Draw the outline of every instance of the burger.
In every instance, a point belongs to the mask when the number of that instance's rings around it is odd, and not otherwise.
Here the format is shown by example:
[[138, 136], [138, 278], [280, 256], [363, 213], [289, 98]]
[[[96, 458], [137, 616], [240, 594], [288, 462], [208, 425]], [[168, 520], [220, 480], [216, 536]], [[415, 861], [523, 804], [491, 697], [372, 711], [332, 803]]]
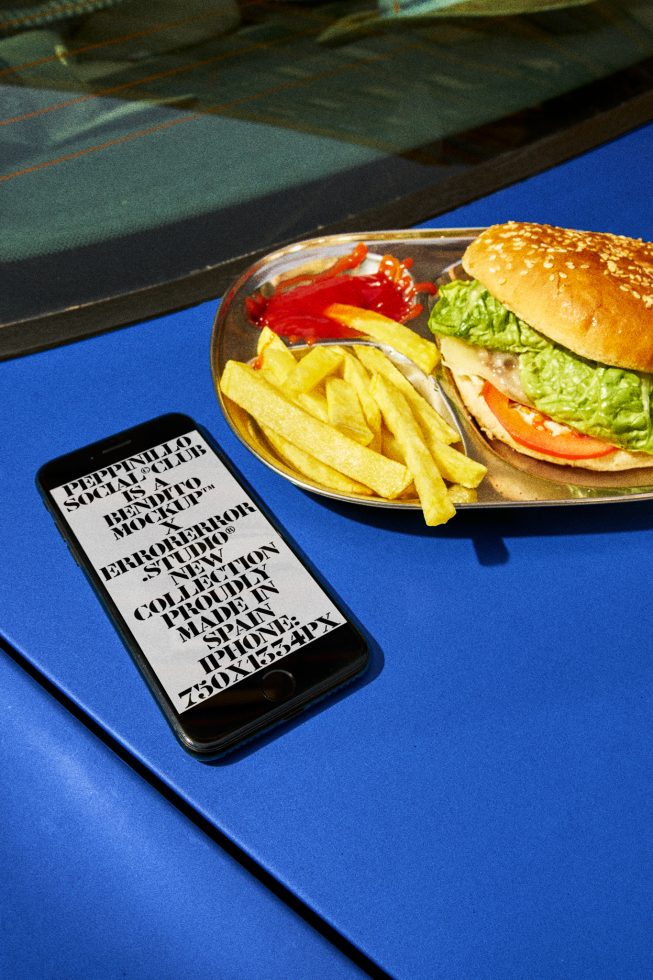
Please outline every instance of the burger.
[[486, 434], [521, 453], [556, 464], [612, 471], [653, 465], [653, 244], [607, 233], [585, 232], [532, 223], [511, 221], [488, 228], [469, 245], [461, 261], [468, 279], [455, 279], [441, 287], [428, 321], [466, 409]]

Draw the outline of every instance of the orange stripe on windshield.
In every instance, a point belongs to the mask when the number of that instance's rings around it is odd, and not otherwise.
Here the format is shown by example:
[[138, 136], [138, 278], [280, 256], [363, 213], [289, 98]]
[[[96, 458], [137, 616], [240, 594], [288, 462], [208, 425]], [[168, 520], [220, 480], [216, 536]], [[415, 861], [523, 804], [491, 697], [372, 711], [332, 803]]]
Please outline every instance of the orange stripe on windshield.
[[[78, 47], [69, 49], [65, 52], [67, 56], [73, 56], [91, 51], [100, 49], [136, 39], [153, 35], [172, 28], [181, 27], [190, 24], [204, 21], [223, 14], [222, 10], [214, 10], [210, 13], [155, 25], [154, 27]], [[23, 69], [35, 67], [59, 60], [60, 56], [54, 52], [53, 54], [16, 65], [6, 67], [0, 70], [0, 77], [21, 71]], [[0, 22], [0, 29], [6, 25]]]
[[205, 108], [202, 112], [195, 112], [97, 144], [30, 166], [0, 176], [0, 181], [6, 181], [29, 174], [97, 152], [167, 129], [185, 122], [194, 121], [205, 115], [216, 114], [250, 101], [286, 90], [303, 86], [318, 79], [341, 74], [344, 70], [352, 70], [383, 59], [383, 55], [370, 55], [339, 66], [333, 69], [315, 74], [308, 79], [299, 79], [273, 86], [268, 89], [246, 95], [229, 101]]
[[[0, 127], [17, 123], [42, 116], [63, 109], [131, 89], [159, 80], [190, 72], [198, 68], [217, 62], [268, 48], [272, 46], [270, 42], [259, 42], [233, 52], [222, 52], [218, 55], [165, 70], [135, 80], [104, 88], [94, 92], [81, 95], [42, 107], [17, 116], [0, 119]], [[295, 33], [294, 37], [309, 36], [313, 30]], [[277, 43], [283, 43], [284, 39], [280, 39]]]
[[58, 164], [77, 159], [86, 155], [96, 152], [165, 130], [177, 125], [197, 119], [198, 114], [192, 114], [171, 120], [109, 140], [103, 143], [93, 145], [62, 156], [9, 173], [0, 176], [0, 181], [7, 181], [17, 177], [36, 172]]

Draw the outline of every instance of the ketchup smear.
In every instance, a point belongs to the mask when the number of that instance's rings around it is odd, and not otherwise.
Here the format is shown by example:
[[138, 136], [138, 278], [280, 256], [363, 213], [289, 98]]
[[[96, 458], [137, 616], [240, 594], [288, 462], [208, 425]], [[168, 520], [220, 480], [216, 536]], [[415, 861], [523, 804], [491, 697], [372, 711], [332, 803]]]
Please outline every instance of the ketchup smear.
[[361, 242], [348, 254], [335, 261], [329, 268], [315, 275], [301, 275], [281, 281], [271, 296], [267, 297], [258, 292], [245, 300], [248, 317], [260, 328], [266, 326], [281, 336], [309, 341], [319, 338], [339, 338], [360, 336], [356, 332], [335, 320], [324, 315], [324, 310], [333, 303], [345, 304], [376, 312], [403, 323], [417, 316], [422, 311], [422, 304], [414, 300], [420, 292], [435, 294], [437, 290], [433, 283], [414, 283], [408, 271], [412, 265], [412, 259], [399, 260], [388, 254], [382, 257], [377, 273], [365, 275], [348, 275], [350, 271], [359, 267], [367, 256], [367, 247]]

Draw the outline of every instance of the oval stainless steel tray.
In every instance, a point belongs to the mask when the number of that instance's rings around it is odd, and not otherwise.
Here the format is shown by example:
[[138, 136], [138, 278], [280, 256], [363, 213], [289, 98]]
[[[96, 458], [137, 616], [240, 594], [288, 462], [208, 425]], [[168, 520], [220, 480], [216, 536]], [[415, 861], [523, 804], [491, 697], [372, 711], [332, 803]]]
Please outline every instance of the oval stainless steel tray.
[[[217, 313], [211, 337], [210, 359], [216, 393], [226, 420], [240, 440], [265, 464], [299, 487], [333, 499], [365, 505], [399, 509], [421, 509], [417, 499], [384, 500], [380, 498], [339, 493], [315, 483], [292, 469], [277, 457], [252, 419], [236, 405], [222, 395], [218, 382], [227, 361], [233, 359], [247, 362], [255, 357], [259, 329], [248, 320], [245, 307], [245, 298], [267, 285], [274, 286], [279, 279], [302, 270], [319, 270], [350, 251], [357, 242], [364, 242], [372, 253], [390, 253], [401, 259], [413, 258], [412, 272], [416, 281], [445, 281], [460, 274], [460, 259], [470, 241], [480, 233], [481, 228], [450, 228], [443, 229], [389, 231], [336, 235], [299, 242], [271, 253], [251, 266], [233, 285], [223, 298]], [[458, 510], [502, 507], [553, 506], [653, 499], [653, 467], [616, 473], [583, 471], [575, 467], [555, 465], [527, 457], [485, 436], [468, 415], [445, 371], [440, 369], [426, 395], [458, 428], [466, 453], [488, 466], [488, 473], [478, 489], [476, 502], [456, 504]], [[410, 325], [418, 334], [431, 338], [427, 326], [428, 312], [426, 308]]]

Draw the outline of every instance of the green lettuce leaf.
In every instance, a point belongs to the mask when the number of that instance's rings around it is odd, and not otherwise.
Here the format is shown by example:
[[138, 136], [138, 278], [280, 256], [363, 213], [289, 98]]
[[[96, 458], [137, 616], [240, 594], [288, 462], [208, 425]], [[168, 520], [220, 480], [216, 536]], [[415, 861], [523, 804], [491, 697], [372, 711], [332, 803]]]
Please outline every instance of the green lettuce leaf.
[[520, 377], [525, 393], [538, 410], [585, 433], [627, 449], [653, 453], [653, 429], [651, 417], [651, 376], [587, 361], [551, 344], [549, 349], [524, 354], [519, 361]]
[[651, 396], [652, 376], [605, 365], [583, 358], [549, 341], [511, 313], [478, 282], [456, 282], [441, 287], [438, 300], [428, 321], [432, 333], [457, 337], [475, 346], [519, 355], [520, 380], [525, 394], [535, 408], [554, 419], [570, 425], [579, 431], [632, 451], [653, 452], [653, 429]]
[[542, 349], [549, 345], [547, 340], [508, 310], [479, 283], [456, 280], [439, 288], [438, 301], [430, 314], [429, 327], [433, 333], [456, 337], [473, 345], [504, 352], [520, 354], [527, 351]]

